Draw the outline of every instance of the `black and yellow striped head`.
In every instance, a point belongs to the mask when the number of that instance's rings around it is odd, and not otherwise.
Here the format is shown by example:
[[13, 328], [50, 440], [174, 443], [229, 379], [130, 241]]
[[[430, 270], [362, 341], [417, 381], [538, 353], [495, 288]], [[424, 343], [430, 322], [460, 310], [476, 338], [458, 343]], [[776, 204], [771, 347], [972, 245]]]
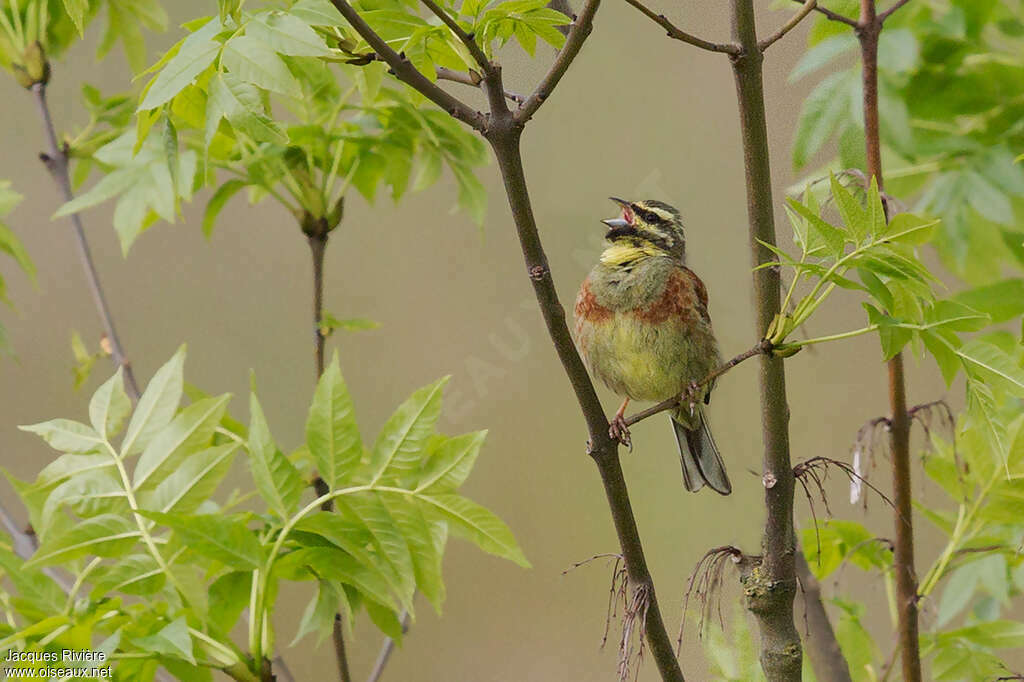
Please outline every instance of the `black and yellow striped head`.
[[678, 210], [668, 204], [655, 200], [645, 200], [633, 202], [611, 197], [623, 209], [620, 217], [601, 221], [609, 228], [604, 238], [610, 243], [600, 259], [606, 264], [615, 265], [631, 262], [645, 256], [670, 255], [682, 261], [685, 257], [685, 238], [683, 225]]

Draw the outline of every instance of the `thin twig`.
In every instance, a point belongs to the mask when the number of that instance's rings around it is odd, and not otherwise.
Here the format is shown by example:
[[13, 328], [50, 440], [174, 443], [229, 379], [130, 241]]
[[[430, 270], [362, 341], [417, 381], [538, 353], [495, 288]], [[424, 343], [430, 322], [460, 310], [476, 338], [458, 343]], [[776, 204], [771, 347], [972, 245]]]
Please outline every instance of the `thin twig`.
[[888, 9], [877, 15], [878, 22], [883, 23], [895, 12], [909, 2], [909, 0], [898, 0], [893, 6]]
[[296, 680], [289, 668], [285, 660], [282, 656], [278, 655], [273, 660], [273, 669], [278, 682], [296, 682]]
[[352, 678], [349, 665], [345, 643], [343, 629], [343, 618], [340, 613], [336, 613], [333, 621], [332, 630], [332, 637], [340, 682], [351, 682]]
[[[845, 24], [851, 27], [855, 28], [859, 25], [856, 20], [850, 18], [818, 5], [815, 5], [814, 10], [824, 15], [830, 20]], [[792, 0], [802, 4], [803, 0]]]
[[[99, 315], [110, 345], [111, 356], [116, 366], [122, 368], [126, 391], [133, 402], [137, 402], [140, 395], [139, 389], [130, 363], [127, 359], [116, 330], [114, 319], [106, 299], [91, 253], [84, 231], [81, 218], [77, 212], [69, 216], [75, 236], [78, 254], [95, 307]], [[68, 157], [66, 149], [59, 144], [46, 96], [46, 84], [36, 83], [31, 89], [34, 95], [49, 150], [47, 154], [41, 157], [58, 186], [66, 203], [74, 198], [68, 169]]]
[[[454, 70], [443, 67], [436, 67], [436, 74], [439, 79], [467, 85], [478, 88], [482, 87], [483, 80], [477, 73], [473, 72], [468, 73]], [[525, 96], [508, 90], [504, 90], [504, 95], [508, 100], [521, 105], [526, 100]]]
[[600, 4], [600, 0], [587, 0], [580, 13], [572, 23], [565, 42], [545, 76], [541, 80], [533, 92], [515, 113], [515, 121], [521, 125], [530, 119], [551, 94], [579, 52], [593, 28], [593, 20]]
[[668, 37], [681, 41], [708, 51], [735, 55], [740, 53], [740, 45], [733, 43], [716, 43], [705, 40], [681, 30], [670, 21], [664, 14], [656, 13], [638, 0], [626, 0], [626, 2], [666, 30]]
[[851, 682], [851, 676], [848, 664], [840, 648], [823, 602], [820, 585], [810, 570], [802, 551], [798, 548], [796, 554], [796, 571], [801, 586], [805, 610], [806, 635], [808, 655], [816, 677], [820, 682]]
[[490, 75], [495, 67], [485, 54], [472, 35], [468, 34], [449, 14], [432, 0], [420, 0], [420, 2], [444, 23], [466, 47], [486, 75]]
[[[392, 654], [395, 647], [395, 641], [390, 637], [385, 640], [375, 664], [366, 682], [378, 682]], [[408, 611], [403, 611], [401, 618], [401, 629], [403, 634], [408, 632], [410, 624], [410, 615]]]
[[486, 120], [483, 114], [466, 104], [438, 86], [417, 70], [408, 59], [393, 50], [381, 36], [376, 33], [346, 0], [332, 0], [333, 4], [350, 25], [389, 66], [398, 78], [418, 91], [452, 116], [481, 132], [486, 129]]
[[817, 5], [817, 0], [806, 0], [802, 8], [795, 14], [791, 17], [789, 21], [773, 34], [767, 38], [759, 41], [758, 46], [762, 52], [785, 35], [799, 24]]
[[762, 340], [756, 345], [731, 359], [717, 368], [701, 380], [688, 387], [682, 394], [675, 396], [637, 413], [625, 419], [626, 426], [630, 426], [661, 412], [669, 410], [692, 401], [698, 389], [710, 383], [744, 361], [755, 356], [770, 353], [772, 345], [768, 340]]

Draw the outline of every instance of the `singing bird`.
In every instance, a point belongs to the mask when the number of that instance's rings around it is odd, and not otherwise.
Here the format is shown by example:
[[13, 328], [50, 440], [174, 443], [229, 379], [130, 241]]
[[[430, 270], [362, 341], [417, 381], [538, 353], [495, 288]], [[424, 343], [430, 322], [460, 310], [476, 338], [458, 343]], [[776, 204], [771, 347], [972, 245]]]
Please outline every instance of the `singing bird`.
[[575, 304], [575, 340], [591, 372], [624, 400], [611, 423], [611, 436], [628, 443], [629, 434], [623, 417], [630, 400], [661, 401], [690, 390], [691, 404], [683, 404], [669, 414], [678, 444], [686, 488], [694, 493], [705, 485], [723, 495], [731, 493], [731, 485], [704, 413], [704, 407], [709, 401], [712, 384], [696, 385], [720, 365], [720, 356], [708, 311], [708, 295], [702, 280], [686, 266], [685, 232], [678, 210], [656, 199], [632, 202], [612, 197], [621, 209], [621, 217], [601, 221], [607, 226], [606, 247], [582, 285]]

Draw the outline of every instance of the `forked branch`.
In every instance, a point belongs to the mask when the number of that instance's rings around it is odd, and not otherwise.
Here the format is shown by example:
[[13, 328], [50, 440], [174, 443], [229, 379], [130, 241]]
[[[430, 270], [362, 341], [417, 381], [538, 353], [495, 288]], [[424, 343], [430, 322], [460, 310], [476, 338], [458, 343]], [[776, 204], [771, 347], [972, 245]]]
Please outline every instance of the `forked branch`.
[[767, 38], [763, 39], [758, 42], [758, 47], [762, 52], [783, 37], [794, 28], [813, 10], [817, 7], [817, 0], [805, 0], [802, 8], [785, 24], [777, 31]]
[[533, 92], [514, 114], [515, 121], [520, 125], [525, 124], [549, 97], [580, 51], [585, 41], [592, 31], [594, 17], [600, 5], [600, 0], [587, 0], [571, 25], [564, 44], [548, 71], [538, 84]]
[[483, 114], [441, 88], [417, 70], [408, 59], [391, 48], [383, 38], [372, 29], [355, 9], [345, 0], [332, 0], [333, 4], [352, 27], [369, 45], [379, 57], [389, 65], [395, 76], [422, 94], [455, 118], [481, 132], [486, 129], [486, 119]]
[[486, 56], [474, 37], [466, 32], [449, 14], [432, 0], [419, 0], [422, 4], [436, 16], [451, 30], [467, 49], [486, 75], [490, 75], [494, 70], [494, 66]]

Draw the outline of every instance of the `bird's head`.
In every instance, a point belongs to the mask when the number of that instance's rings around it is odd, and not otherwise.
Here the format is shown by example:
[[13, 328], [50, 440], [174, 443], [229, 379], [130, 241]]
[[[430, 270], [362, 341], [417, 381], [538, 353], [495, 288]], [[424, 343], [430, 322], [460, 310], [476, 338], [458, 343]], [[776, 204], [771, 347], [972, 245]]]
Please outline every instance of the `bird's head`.
[[621, 209], [621, 216], [601, 221], [609, 228], [604, 238], [610, 243], [602, 256], [602, 262], [613, 265], [631, 262], [643, 257], [660, 256], [672, 256], [682, 261], [685, 256], [685, 240], [683, 224], [678, 210], [668, 204], [655, 200], [645, 200], [632, 202], [617, 198], [610, 197]]

